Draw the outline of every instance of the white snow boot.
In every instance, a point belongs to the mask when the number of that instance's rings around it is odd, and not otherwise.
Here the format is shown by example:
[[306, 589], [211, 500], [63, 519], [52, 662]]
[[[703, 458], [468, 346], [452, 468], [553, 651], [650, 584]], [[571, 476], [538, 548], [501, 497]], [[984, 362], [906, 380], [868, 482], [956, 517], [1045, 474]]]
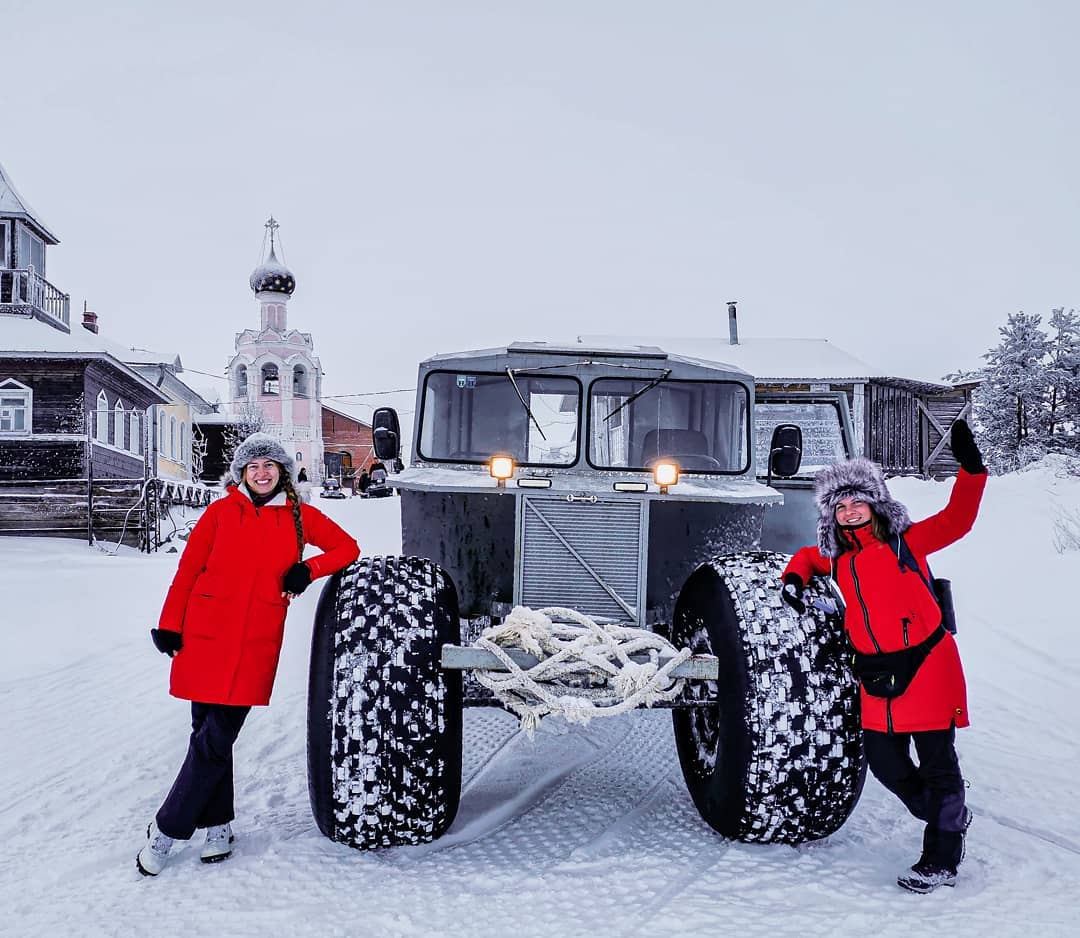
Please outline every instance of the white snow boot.
[[941, 886], [955, 887], [956, 881], [956, 871], [942, 867], [933, 866], [927, 863], [920, 862], [898, 877], [897, 882], [899, 886], [909, 891], [917, 893], [929, 893]]
[[227, 859], [232, 854], [232, 845], [235, 840], [230, 823], [218, 825], [207, 828], [206, 842], [202, 850], [200, 858], [202, 863], [216, 863]]
[[147, 843], [137, 855], [136, 860], [137, 867], [140, 873], [145, 876], [155, 876], [159, 874], [166, 864], [174, 841], [159, 831], [155, 822], [151, 822], [147, 828]]

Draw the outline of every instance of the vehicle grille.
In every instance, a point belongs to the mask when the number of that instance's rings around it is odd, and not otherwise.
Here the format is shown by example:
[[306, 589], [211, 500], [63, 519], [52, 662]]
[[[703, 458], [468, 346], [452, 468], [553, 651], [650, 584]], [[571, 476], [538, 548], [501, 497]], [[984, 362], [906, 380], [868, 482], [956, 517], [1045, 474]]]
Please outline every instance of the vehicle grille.
[[644, 587], [641, 567], [646, 535], [646, 502], [631, 500], [568, 501], [565, 497], [546, 495], [523, 495], [520, 508], [517, 591], [516, 602], [529, 607], [565, 606], [594, 617], [602, 617], [640, 624]]

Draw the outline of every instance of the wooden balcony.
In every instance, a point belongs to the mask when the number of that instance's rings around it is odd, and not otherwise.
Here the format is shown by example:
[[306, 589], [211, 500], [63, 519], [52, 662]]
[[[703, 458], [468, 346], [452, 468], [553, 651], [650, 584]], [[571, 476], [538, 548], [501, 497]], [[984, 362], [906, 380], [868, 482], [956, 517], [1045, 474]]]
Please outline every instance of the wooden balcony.
[[70, 332], [70, 296], [63, 293], [31, 268], [24, 269], [0, 269], [0, 313], [14, 313], [33, 316], [52, 325], [57, 325]]

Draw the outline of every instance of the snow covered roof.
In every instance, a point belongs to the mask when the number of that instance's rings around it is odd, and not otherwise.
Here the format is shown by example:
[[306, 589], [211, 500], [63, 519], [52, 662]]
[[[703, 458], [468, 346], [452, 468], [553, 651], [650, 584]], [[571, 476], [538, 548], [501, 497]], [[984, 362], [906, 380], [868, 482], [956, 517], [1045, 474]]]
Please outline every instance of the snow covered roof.
[[51, 245], [59, 244], [59, 240], [44, 224], [22, 196], [18, 193], [1, 164], [0, 166], [0, 216], [4, 216], [22, 219], [30, 224]]
[[368, 404], [352, 402], [345, 402], [335, 399], [331, 404], [324, 400], [320, 402], [322, 407], [348, 419], [356, 421], [369, 428], [371, 427], [371, 418], [374, 408], [381, 405], [377, 403], [373, 404]]
[[730, 365], [748, 371], [758, 383], [793, 383], [866, 382], [872, 378], [928, 392], [950, 390], [952, 385], [889, 375], [822, 338], [778, 338], [740, 337], [738, 344], [732, 345], [727, 337], [690, 337], [582, 335], [577, 337], [583, 348], [597, 345], [658, 346], [670, 352]]
[[112, 359], [114, 365], [167, 400], [154, 384], [130, 367], [132, 351], [113, 341], [80, 328], [70, 333], [63, 332], [33, 318], [6, 314], [0, 316], [0, 357], [106, 357]]

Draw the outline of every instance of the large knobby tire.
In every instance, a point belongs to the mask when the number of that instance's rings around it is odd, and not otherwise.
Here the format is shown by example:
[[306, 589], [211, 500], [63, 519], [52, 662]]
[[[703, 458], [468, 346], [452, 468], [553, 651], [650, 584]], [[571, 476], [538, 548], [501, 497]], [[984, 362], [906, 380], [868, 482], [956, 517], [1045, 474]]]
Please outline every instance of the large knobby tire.
[[[702, 818], [723, 836], [747, 842], [796, 844], [825, 837], [838, 829], [854, 809], [865, 778], [857, 685], [851, 669], [840, 615], [811, 605], [801, 618], [780, 600], [779, 577], [790, 557], [770, 551], [717, 557], [698, 568], [683, 586], [673, 614], [673, 643], [678, 647], [688, 646], [696, 653], [716, 655], [719, 660], [719, 681], [693, 683], [689, 694], [716, 703], [673, 712], [676, 741], [686, 785]], [[834, 600], [825, 580], [811, 580], [808, 600]]]
[[460, 671], [444, 671], [439, 665], [442, 645], [458, 643], [460, 631], [456, 590], [447, 574], [433, 562], [419, 557], [372, 557], [359, 560], [328, 582], [320, 599], [313, 633], [308, 706], [308, 760], [310, 800], [317, 826], [327, 837], [362, 850], [431, 841], [442, 835], [454, 819], [460, 797], [462, 753], [462, 700]]

